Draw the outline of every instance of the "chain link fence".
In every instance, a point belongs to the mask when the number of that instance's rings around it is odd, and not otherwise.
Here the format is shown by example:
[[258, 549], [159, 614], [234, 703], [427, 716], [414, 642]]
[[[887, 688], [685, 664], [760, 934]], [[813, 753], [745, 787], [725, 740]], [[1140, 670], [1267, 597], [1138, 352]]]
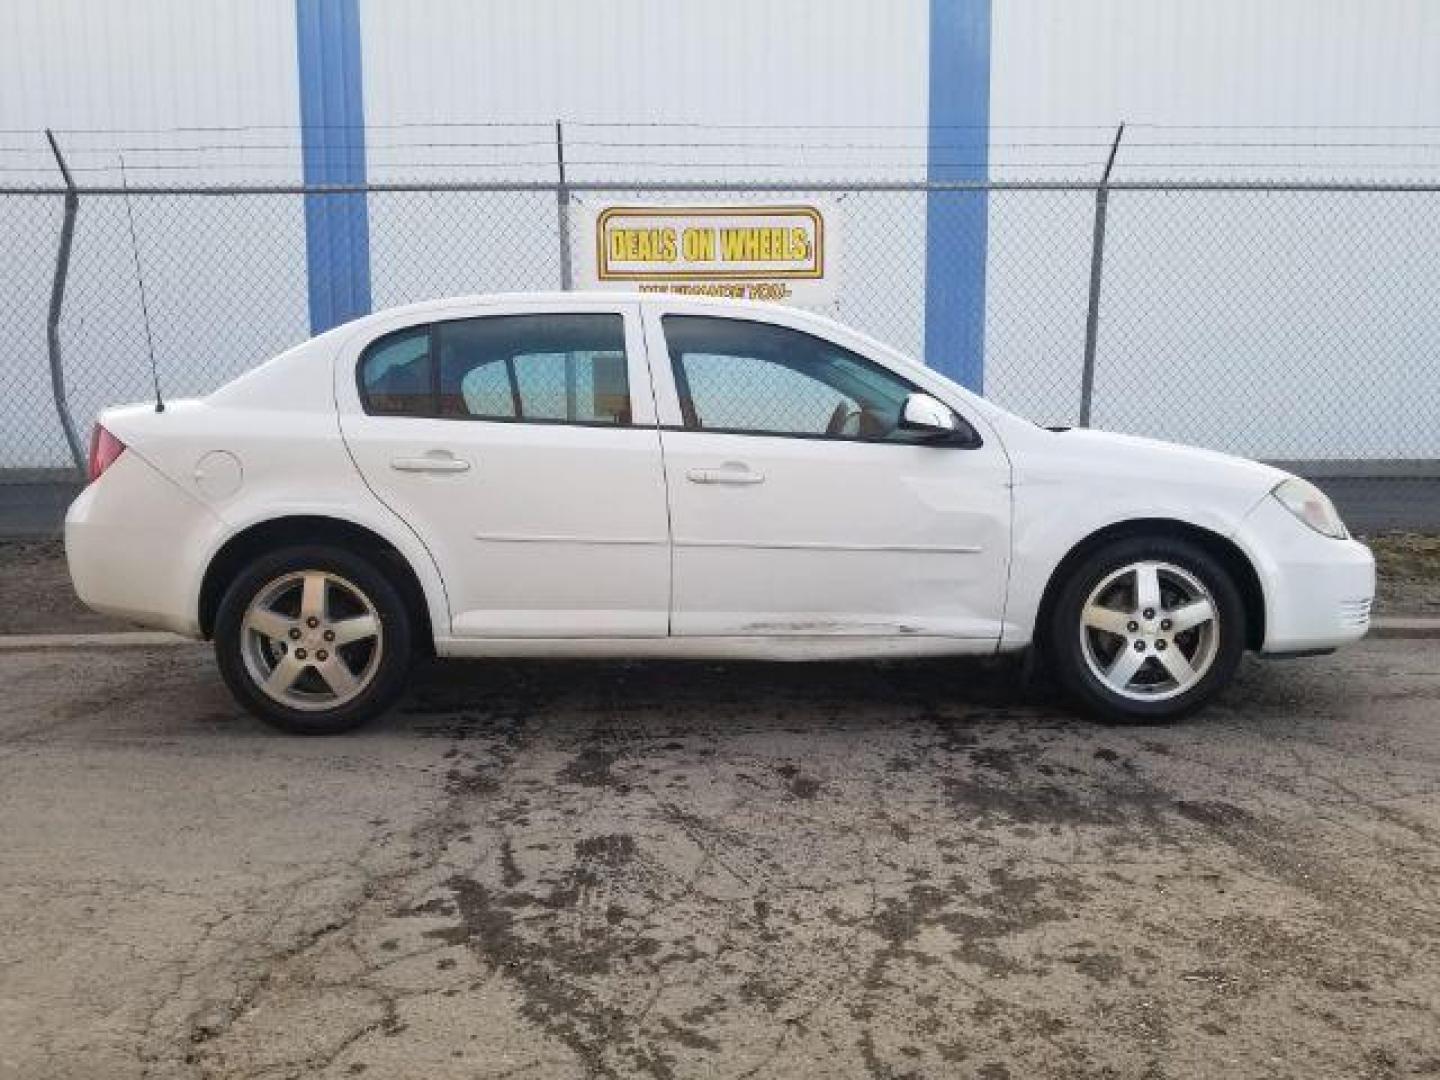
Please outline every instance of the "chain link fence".
[[[1148, 435], [1360, 476], [1440, 476], [1440, 188], [1387, 185], [1116, 184], [1108, 188], [1107, 229], [1096, 235], [1097, 183], [950, 185], [864, 183], [845, 185], [395, 185], [366, 188], [373, 304], [378, 308], [450, 294], [561, 288], [564, 260], [588, 240], [576, 212], [563, 239], [556, 203], [564, 196], [574, 211], [588, 201], [795, 202], [822, 198], [835, 209], [842, 238], [837, 299], [819, 310], [915, 356], [924, 353], [926, 276], [957, 273], [978, 247], [986, 252], [984, 389], [1000, 405], [1046, 425], [1076, 424], [1087, 412], [1096, 427]], [[65, 215], [65, 188], [0, 191], [0, 476], [12, 479], [75, 467], [61, 418], [68, 413], [82, 441], [101, 407], [151, 396], [151, 370], [135, 260], [143, 273], [158, 378], [168, 398], [202, 394], [308, 336], [305, 199], [356, 197], [356, 192], [294, 187], [119, 190], [113, 187], [76, 190], [73, 241], [59, 308], [51, 307]], [[943, 197], [984, 200], [985, 235], [962, 237], [952, 251], [927, 251], [926, 200]], [[1093, 311], [1092, 399], [1083, 401], [1092, 297]], [[54, 352], [46, 332], [52, 312], [57, 316]]]

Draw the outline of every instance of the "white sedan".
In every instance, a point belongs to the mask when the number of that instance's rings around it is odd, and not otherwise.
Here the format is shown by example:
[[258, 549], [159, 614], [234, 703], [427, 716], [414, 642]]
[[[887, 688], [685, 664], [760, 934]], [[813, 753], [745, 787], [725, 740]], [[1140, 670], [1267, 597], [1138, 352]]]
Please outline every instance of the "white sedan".
[[395, 701], [416, 653], [468, 657], [564, 656], [809, 659], [987, 654], [1036, 646], [1077, 706], [1100, 717], [1157, 721], [1192, 712], [1226, 686], [1246, 649], [1272, 655], [1327, 652], [1366, 633], [1374, 584], [1374, 562], [1315, 486], [1268, 466], [1197, 449], [1089, 430], [1048, 431], [1014, 416], [877, 342], [820, 317], [774, 306], [604, 293], [469, 297], [413, 305], [355, 320], [292, 349], [202, 399], [106, 410], [93, 435], [90, 483], [68, 512], [65, 541], [75, 590], [93, 609], [214, 643], [220, 673], [241, 703], [286, 730], [319, 734], [349, 729]]

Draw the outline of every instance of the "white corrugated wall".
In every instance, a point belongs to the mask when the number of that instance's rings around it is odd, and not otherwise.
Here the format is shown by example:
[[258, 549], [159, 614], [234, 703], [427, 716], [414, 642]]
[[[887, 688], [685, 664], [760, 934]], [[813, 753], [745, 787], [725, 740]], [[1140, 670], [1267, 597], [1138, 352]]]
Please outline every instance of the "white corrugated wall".
[[[675, 2], [671, 0], [359, 3], [368, 177], [490, 175], [519, 179], [553, 176], [552, 120], [564, 118], [571, 179], [924, 176], [929, 129], [930, 29], [934, 8], [981, 0]], [[1417, 201], [1215, 196], [1203, 199], [1116, 193], [1112, 209], [1097, 377], [1097, 422], [1206, 440], [1254, 453], [1440, 456], [1434, 433], [1417, 410], [1440, 409], [1427, 315], [1440, 291], [1432, 260], [1416, 258], [1404, 239], [1426, 237]], [[989, 161], [991, 176], [1095, 177], [1104, 147], [1018, 144], [1104, 143], [1112, 123], [1130, 121], [1117, 177], [1434, 178], [1440, 139], [1440, 8], [1426, 0], [1003, 0], [991, 12]], [[121, 146], [131, 182], [295, 181], [302, 175], [295, 2], [11, 0], [0, 14], [0, 178], [54, 182], [39, 129], [57, 127], [80, 180], [116, 181]], [[134, 207], [155, 306], [162, 367], [179, 389], [203, 389], [198, 370], [230, 372], [307, 331], [303, 209], [294, 197], [234, 207], [219, 202], [138, 200]], [[1074, 419], [1092, 200], [1086, 195], [992, 197], [987, 248], [986, 388], [1044, 419]], [[488, 251], [472, 226], [479, 202], [439, 197], [370, 201], [370, 271], [377, 305], [445, 291], [553, 284], [550, 256]], [[85, 202], [64, 326], [81, 423], [100, 402], [144, 393], [144, 343], [118, 199]], [[834, 313], [914, 351], [922, 339], [925, 258], [924, 199], [852, 200], [844, 296]], [[34, 317], [0, 319], [5, 380], [0, 465], [21, 463], [20, 423], [49, 410], [42, 323], [59, 208], [13, 199], [0, 208], [0, 274], [0, 293]], [[1375, 415], [1400, 414], [1405, 423], [1338, 434], [1346, 402], [1360, 398]], [[550, 221], [544, 198], [486, 203], [487, 215]], [[50, 438], [38, 463], [62, 463], [64, 446]], [[1336, 148], [1366, 131], [1380, 147]], [[1290, 146], [1196, 146], [1247, 139]], [[1227, 427], [1192, 420], [1231, 416]]]
[[[131, 183], [297, 182], [300, 178], [294, 4], [289, 0], [261, 0], [240, 4], [158, 0], [121, 4], [81, 0], [6, 0], [0, 23], [0, 184], [59, 182], [41, 131], [55, 127], [78, 184], [118, 183], [121, 153]], [[302, 207], [295, 198], [241, 209], [212, 201], [135, 199], [132, 207], [149, 290], [157, 350], [173, 394], [207, 389], [304, 334], [307, 325]], [[93, 413], [105, 405], [146, 396], [149, 383], [145, 338], [122, 201], [115, 198], [84, 199], [77, 221], [62, 333], [71, 404], [84, 439]], [[0, 466], [63, 466], [69, 457], [53, 416], [44, 328], [60, 220], [59, 199], [0, 199], [0, 363], [5, 364], [0, 402]], [[242, 290], [235, 287], [236, 267], [264, 268]], [[197, 154], [186, 149], [203, 142], [218, 148]]]
[[[1304, 194], [1118, 194], [1111, 196], [1097, 363], [1095, 424], [1272, 457], [1440, 457], [1440, 368], [1428, 360], [1440, 343], [1432, 313], [1440, 299], [1440, 261], [1426, 251], [1440, 236], [1426, 225], [1440, 204], [1438, 196]], [[993, 7], [992, 145], [1014, 138], [1061, 141], [1105, 139], [1121, 119], [1129, 123], [1114, 174], [1116, 180], [1436, 180], [1440, 175], [1440, 5], [1424, 0], [1211, 0], [1159, 4], [1151, 0], [1008, 0]], [[1038, 420], [1074, 421], [1079, 386], [1093, 200], [1087, 197], [1001, 197], [991, 198], [986, 386], [1001, 400], [1025, 398]], [[1051, 160], [1086, 161], [1078, 175], [1098, 176], [1103, 149], [1052, 148]], [[1053, 258], [1021, 257], [1043, 243]]]

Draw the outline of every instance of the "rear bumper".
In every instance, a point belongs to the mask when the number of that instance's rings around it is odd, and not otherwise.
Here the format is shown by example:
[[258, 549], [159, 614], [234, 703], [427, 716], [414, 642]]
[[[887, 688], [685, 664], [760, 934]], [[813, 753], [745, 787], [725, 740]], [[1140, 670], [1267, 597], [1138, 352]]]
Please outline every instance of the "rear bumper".
[[131, 449], [122, 454], [100, 479], [86, 487], [69, 508], [65, 524], [65, 549], [72, 582], [81, 601], [94, 610], [135, 623], [196, 638], [201, 636], [198, 614], [199, 584], [204, 567], [195, 565], [197, 552], [204, 552], [222, 523], [206, 506], [177, 487]]
[[1233, 539], [1247, 552], [1260, 578], [1265, 597], [1266, 624], [1262, 652], [1266, 654], [1291, 654], [1331, 650], [1362, 638], [1369, 629], [1375, 586], [1375, 565], [1369, 548], [1354, 540], [1337, 540], [1322, 536], [1298, 521], [1276, 500], [1267, 496], [1252, 510]]

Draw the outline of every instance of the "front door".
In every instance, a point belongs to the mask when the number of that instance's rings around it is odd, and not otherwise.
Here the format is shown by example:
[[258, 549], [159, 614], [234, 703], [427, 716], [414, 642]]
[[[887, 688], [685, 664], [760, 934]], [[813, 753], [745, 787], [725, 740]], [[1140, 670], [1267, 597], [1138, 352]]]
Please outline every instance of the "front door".
[[373, 493], [411, 525], [430, 549], [443, 577], [455, 636], [514, 637], [665, 636], [668, 628], [669, 574], [668, 526], [660, 448], [636, 305], [590, 303], [562, 312], [525, 304], [497, 306], [480, 315], [400, 326], [342, 357], [336, 379], [345, 442]]
[[999, 445], [925, 445], [898, 427], [900, 412], [913, 384], [852, 348], [799, 329], [696, 306], [646, 314], [660, 408], [673, 537], [672, 633], [679, 635], [924, 635], [992, 639], [999, 637], [1008, 563], [1009, 465]]

